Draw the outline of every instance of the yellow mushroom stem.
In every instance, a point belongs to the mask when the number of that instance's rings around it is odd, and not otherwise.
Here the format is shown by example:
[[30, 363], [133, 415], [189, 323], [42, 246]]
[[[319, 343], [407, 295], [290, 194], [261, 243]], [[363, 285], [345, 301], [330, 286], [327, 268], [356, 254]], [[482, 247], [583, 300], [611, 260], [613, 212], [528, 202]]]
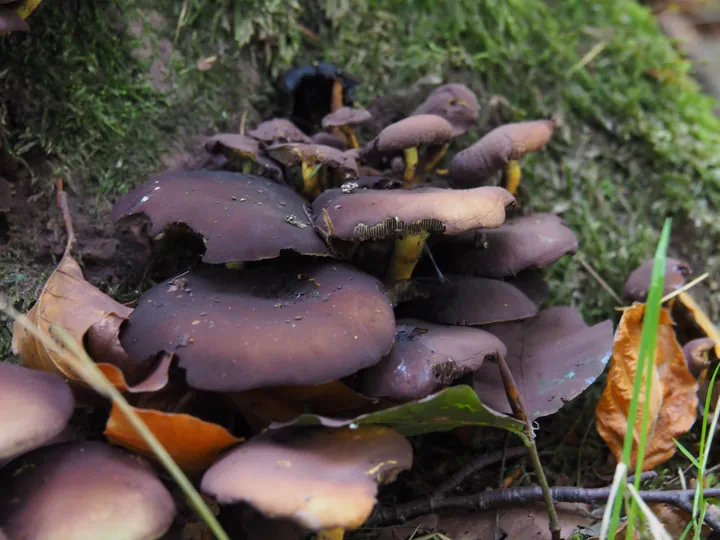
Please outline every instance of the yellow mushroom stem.
[[410, 188], [414, 182], [416, 168], [418, 161], [418, 156], [417, 147], [413, 147], [404, 149], [405, 167], [403, 177], [403, 188]]
[[429, 235], [426, 231], [419, 234], [407, 235], [396, 239], [392, 256], [388, 272], [388, 280], [391, 282], [406, 280], [410, 279], [415, 268], [422, 255], [425, 242]]
[[318, 196], [320, 192], [318, 181], [317, 167], [309, 164], [305, 161], [302, 161], [302, 172], [304, 191], [307, 196], [313, 198]]
[[319, 532], [316, 537], [316, 540], [343, 540], [345, 530], [340, 527], [335, 527], [337, 528], [327, 529]]
[[450, 143], [445, 143], [430, 159], [430, 161], [425, 165], [424, 170], [426, 174], [431, 172], [435, 168], [446, 153]]
[[359, 143], [352, 129], [349, 125], [345, 125], [340, 128], [347, 139], [351, 148], [355, 149], [359, 148]]
[[510, 160], [506, 166], [505, 171], [505, 180], [506, 188], [511, 194], [516, 195], [520, 182], [521, 178], [521, 171], [518, 160]]
[[714, 341], [714, 349], [716, 356], [720, 357], [720, 332], [700, 306], [690, 294], [686, 292], [682, 292], [677, 296], [677, 300], [689, 311], [694, 321], [707, 336]]

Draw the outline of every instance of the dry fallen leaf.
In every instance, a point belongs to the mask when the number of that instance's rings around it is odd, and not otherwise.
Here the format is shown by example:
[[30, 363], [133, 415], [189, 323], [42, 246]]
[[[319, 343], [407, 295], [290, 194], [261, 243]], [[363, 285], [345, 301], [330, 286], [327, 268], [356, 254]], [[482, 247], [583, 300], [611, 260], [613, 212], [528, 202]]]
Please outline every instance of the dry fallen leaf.
[[[210, 466], [222, 451], [242, 441], [231, 434], [223, 427], [183, 413], [169, 413], [156, 410], [135, 408], [135, 411], [146, 424], [179, 466], [187, 472], [200, 472]], [[109, 442], [154, 459], [154, 454], [145, 442], [114, 403], [104, 434]]]
[[[697, 402], [697, 382], [687, 369], [683, 353], [675, 337], [672, 320], [668, 310], [661, 309], [655, 356], [651, 396], [645, 397], [645, 375], [643, 379], [637, 422], [633, 436], [634, 440], [630, 466], [634, 466], [645, 399], [650, 399], [648, 431], [643, 470], [649, 470], [666, 461], [674, 454], [676, 449], [673, 439], [687, 432], [695, 422]], [[614, 338], [613, 353], [606, 386], [596, 409], [597, 430], [617, 459], [621, 460], [624, 438], [626, 431], [634, 377], [636, 372], [645, 304], [637, 303], [625, 310]]]

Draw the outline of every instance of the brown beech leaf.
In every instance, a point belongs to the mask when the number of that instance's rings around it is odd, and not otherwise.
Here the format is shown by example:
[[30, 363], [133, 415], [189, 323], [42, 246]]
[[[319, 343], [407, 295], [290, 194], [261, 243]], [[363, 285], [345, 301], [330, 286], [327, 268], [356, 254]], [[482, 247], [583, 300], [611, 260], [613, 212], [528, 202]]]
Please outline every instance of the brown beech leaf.
[[[643, 405], [646, 400], [650, 401], [648, 431], [643, 470], [649, 470], [666, 461], [674, 454], [676, 449], [673, 439], [687, 432], [695, 422], [697, 402], [697, 382], [688, 370], [683, 353], [676, 339], [669, 310], [661, 309], [654, 363], [652, 391], [650, 396], [645, 396], [645, 374], [642, 382], [638, 415], [633, 437], [632, 467], [635, 461], [641, 426]], [[606, 386], [596, 409], [597, 430], [617, 459], [621, 459], [635, 374], [637, 366], [645, 304], [635, 303], [625, 310], [615, 335], [611, 363]]]
[[[170, 413], [156, 410], [135, 408], [135, 411], [159, 440], [180, 467], [187, 472], [200, 472], [210, 466], [222, 451], [242, 441], [234, 436], [221, 426], [183, 413]], [[117, 406], [114, 403], [104, 434], [109, 442], [123, 447], [134, 452], [153, 458], [154, 454], [142, 437], [138, 434]]]

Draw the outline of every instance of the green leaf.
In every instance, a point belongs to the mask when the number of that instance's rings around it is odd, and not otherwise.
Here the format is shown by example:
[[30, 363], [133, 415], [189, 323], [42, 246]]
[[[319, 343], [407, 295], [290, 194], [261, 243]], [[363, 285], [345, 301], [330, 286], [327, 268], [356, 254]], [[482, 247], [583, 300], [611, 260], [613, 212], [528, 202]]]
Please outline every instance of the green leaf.
[[675, 439], [672, 439], [678, 448], [691, 462], [697, 469], [700, 469], [700, 463], [680, 442]]
[[448, 388], [420, 400], [400, 405], [387, 409], [359, 416], [349, 420], [338, 420], [311, 414], [303, 414], [289, 424], [274, 424], [271, 428], [283, 427], [289, 425], [322, 425], [330, 427], [340, 427], [355, 424], [380, 424], [388, 426], [407, 436], [436, 432], [448, 431], [459, 427], [478, 426], [497, 427], [517, 434], [524, 438], [524, 424], [518, 420], [489, 408], [482, 403], [473, 389], [465, 384]]

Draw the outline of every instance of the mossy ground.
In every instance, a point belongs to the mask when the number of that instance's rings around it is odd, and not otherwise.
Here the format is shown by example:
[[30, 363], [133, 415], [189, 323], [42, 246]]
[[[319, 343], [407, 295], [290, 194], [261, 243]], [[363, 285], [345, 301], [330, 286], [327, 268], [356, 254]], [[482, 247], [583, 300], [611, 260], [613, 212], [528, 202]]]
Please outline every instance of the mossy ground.
[[[102, 2], [79, 3], [71, 8], [48, 2], [31, 18], [32, 34], [0, 37], [0, 139], [6, 150], [45, 171], [32, 181], [33, 203], [47, 210], [29, 231], [11, 230], [11, 247], [0, 255], [0, 283], [23, 307], [27, 307], [56, 261], [52, 253], [38, 256], [32, 238], [60, 226], [52, 203], [54, 180], [60, 176], [91, 219], [106, 220], [109, 201], [163, 166], [161, 161], [196, 133], [237, 128], [245, 110], [249, 126], [273, 110], [273, 79], [291, 65], [318, 59], [332, 61], [363, 82], [356, 97], [364, 104], [375, 96], [396, 92], [420, 101], [430, 82], [461, 81], [474, 88], [483, 104], [500, 95], [508, 104], [507, 121], [558, 115], [562, 125], [546, 151], [523, 160], [522, 208], [560, 212], [580, 238], [580, 257], [567, 257], [549, 271], [554, 302], [579, 306], [590, 323], [614, 315], [615, 301], [580, 264], [581, 257], [619, 293], [629, 271], [652, 254], [663, 219], [674, 217], [674, 240], [670, 251], [691, 258], [697, 271], [716, 271], [720, 258], [714, 248], [720, 239], [716, 208], [720, 200], [720, 123], [712, 113], [713, 104], [689, 77], [690, 66], [681, 60], [648, 11], [631, 0], [603, 0], [589, 3], [578, 0], [457, 0], [452, 2], [383, 0], [300, 0], [133, 1], [120, 10]], [[703, 299], [717, 316], [716, 281], [710, 279]], [[197, 59], [218, 56], [209, 72], [196, 69]], [[0, 355], [8, 349], [10, 332], [6, 325], [0, 331]], [[478, 133], [470, 133], [455, 143], [460, 146], [473, 142]], [[588, 423], [583, 420], [574, 432], [579, 441]], [[590, 417], [592, 408], [582, 407], [582, 415]]]

